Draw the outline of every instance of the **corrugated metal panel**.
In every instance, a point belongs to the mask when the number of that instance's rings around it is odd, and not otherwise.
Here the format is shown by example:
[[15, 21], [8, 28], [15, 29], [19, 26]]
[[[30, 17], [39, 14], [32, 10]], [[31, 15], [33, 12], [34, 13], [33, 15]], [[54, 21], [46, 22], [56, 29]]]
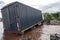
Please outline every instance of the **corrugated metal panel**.
[[26, 7], [22, 5], [21, 4], [19, 10], [20, 8], [20, 19], [21, 21], [20, 22], [21, 30], [25, 28], [27, 25], [28, 27], [27, 23], [28, 25], [27, 20], [27, 14]]
[[[17, 3], [15, 3], [12, 5], [10, 5], [2, 9], [2, 14], [4, 19], [6, 19], [6, 21], [4, 21], [4, 25], [6, 29], [16, 31], [18, 31], [17, 22], [19, 25], [20, 31], [21, 31], [36, 23], [42, 20], [42, 15], [41, 11], [38, 10], [30, 7], [21, 3], [15, 2]], [[6, 23], [7, 22], [9, 23]], [[8, 28], [8, 26], [9, 26], [9, 27]]]
[[2, 14], [3, 18], [4, 27], [7, 31], [9, 29], [10, 25], [9, 26], [10, 20], [9, 19], [8, 8], [4, 8], [6, 9], [2, 10]]
[[21, 18], [20, 22], [21, 26], [21, 30], [23, 30], [36, 23], [42, 20], [42, 16], [41, 11], [35, 9], [23, 4], [20, 4], [20, 9], [19, 7], [20, 11], [20, 20]]
[[17, 18], [16, 17], [18, 13], [16, 9], [17, 9], [16, 5], [18, 4], [14, 4], [14, 5], [9, 6], [6, 8], [2, 9], [2, 13], [4, 21], [3, 20], [4, 26], [4, 28], [7, 30], [12, 30], [17, 31]]
[[8, 7], [9, 11], [9, 13], [10, 17], [9, 15], [10, 21], [10, 30], [18, 31], [17, 30], [17, 18], [16, 20], [17, 13], [16, 8], [17, 10], [16, 5], [12, 5]]

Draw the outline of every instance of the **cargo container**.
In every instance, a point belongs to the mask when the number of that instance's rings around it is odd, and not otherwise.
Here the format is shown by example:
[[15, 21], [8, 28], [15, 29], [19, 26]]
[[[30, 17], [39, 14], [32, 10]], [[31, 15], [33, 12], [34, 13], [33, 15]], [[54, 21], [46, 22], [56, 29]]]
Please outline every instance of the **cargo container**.
[[42, 18], [42, 14], [40, 10], [33, 8], [22, 3], [18, 2], [15, 2], [11, 3], [5, 6], [1, 9], [3, 21], [4, 29], [6, 31], [17, 33], [20, 33], [25, 31], [31, 28], [35, 25], [39, 23], [43, 20]]

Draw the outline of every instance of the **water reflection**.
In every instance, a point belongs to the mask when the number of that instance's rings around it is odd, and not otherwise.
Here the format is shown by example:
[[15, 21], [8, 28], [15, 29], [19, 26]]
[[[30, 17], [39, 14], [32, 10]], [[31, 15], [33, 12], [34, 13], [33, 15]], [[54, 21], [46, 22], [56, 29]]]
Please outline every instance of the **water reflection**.
[[[22, 38], [22, 35], [11, 34], [9, 33], [4, 33], [4, 40], [19, 40], [17, 39], [22, 40], [27, 40], [29, 36], [34, 40], [37, 40], [40, 36], [40, 32], [38, 32], [42, 29], [38, 29], [41, 27], [39, 27], [35, 29], [30, 31], [30, 30], [25, 32], [24, 36]], [[37, 31], [36, 32], [36, 30], [37, 30]]]

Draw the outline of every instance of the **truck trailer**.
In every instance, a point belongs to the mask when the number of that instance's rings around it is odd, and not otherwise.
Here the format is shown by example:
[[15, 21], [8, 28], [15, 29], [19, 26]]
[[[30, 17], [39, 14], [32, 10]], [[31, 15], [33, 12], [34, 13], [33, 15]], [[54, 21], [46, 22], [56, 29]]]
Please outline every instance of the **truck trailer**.
[[42, 12], [39, 10], [31, 7], [19, 2], [14, 2], [10, 3], [5, 6], [1, 9], [3, 21], [4, 29], [4, 31], [16, 33], [21, 33], [31, 28], [35, 25], [39, 23], [43, 20], [42, 17]]

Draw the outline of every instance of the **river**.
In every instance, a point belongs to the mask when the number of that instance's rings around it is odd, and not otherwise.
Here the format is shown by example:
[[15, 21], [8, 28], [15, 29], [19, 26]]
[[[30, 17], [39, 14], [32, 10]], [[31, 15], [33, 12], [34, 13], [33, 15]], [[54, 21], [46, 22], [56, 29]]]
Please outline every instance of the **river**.
[[60, 25], [47, 25], [39, 26], [36, 28], [32, 30], [28, 31], [25, 32], [24, 37], [23, 37], [20, 35], [13, 34], [5, 33], [4, 33], [3, 29], [4, 31], [3, 24], [4, 23], [0, 22], [0, 40], [19, 40], [17, 39], [24, 40], [22, 39], [27, 40], [28, 36], [31, 36], [33, 40], [50, 40], [50, 35], [53, 34], [57, 34], [55, 33], [60, 34]]

